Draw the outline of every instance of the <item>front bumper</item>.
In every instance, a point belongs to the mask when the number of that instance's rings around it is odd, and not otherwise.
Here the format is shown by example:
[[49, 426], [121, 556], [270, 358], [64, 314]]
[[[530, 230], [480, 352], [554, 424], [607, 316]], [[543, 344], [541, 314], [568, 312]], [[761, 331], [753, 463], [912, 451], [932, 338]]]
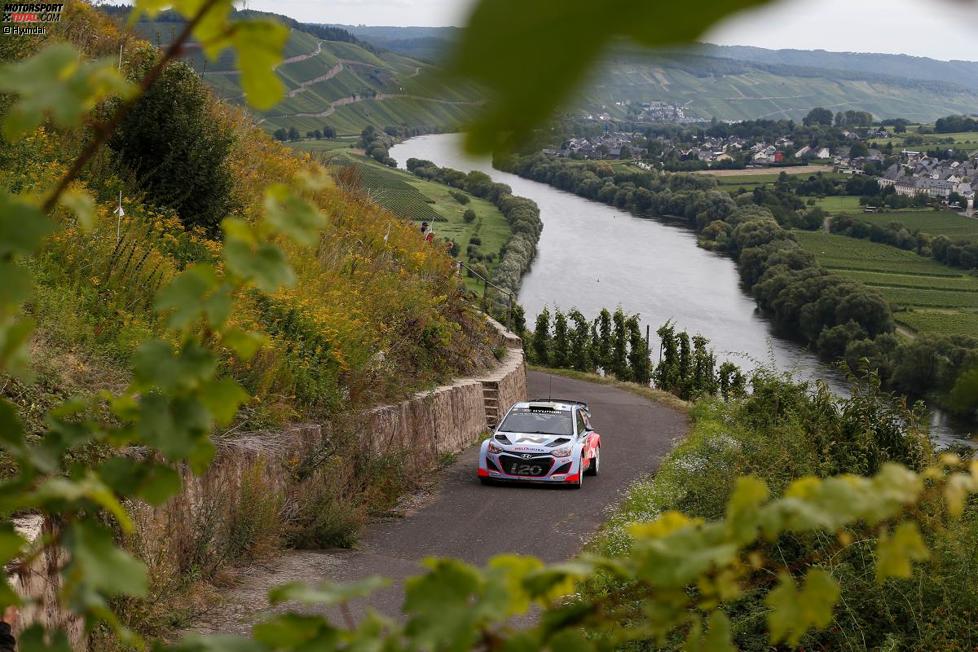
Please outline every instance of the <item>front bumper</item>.
[[558, 458], [542, 454], [525, 457], [519, 453], [489, 453], [483, 450], [477, 475], [481, 478], [503, 481], [543, 483], [577, 483], [581, 472], [579, 459], [572, 456]]

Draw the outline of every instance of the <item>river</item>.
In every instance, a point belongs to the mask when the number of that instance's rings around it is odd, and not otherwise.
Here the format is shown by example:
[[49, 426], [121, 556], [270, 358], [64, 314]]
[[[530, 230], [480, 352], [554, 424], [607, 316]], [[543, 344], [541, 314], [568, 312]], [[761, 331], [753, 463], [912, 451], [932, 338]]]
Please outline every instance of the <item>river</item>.
[[[530, 323], [543, 307], [577, 308], [591, 319], [603, 308], [622, 307], [627, 313], [637, 313], [654, 330], [669, 319], [691, 334], [699, 333], [709, 338], [720, 360], [728, 359], [746, 368], [768, 365], [806, 379], [821, 378], [838, 392], [846, 391], [841, 373], [821, 362], [802, 345], [774, 334], [769, 321], [759, 312], [752, 298], [741, 287], [733, 260], [698, 247], [694, 232], [659, 220], [634, 217], [629, 213], [492, 168], [490, 159], [472, 157], [462, 152], [460, 134], [440, 134], [412, 138], [393, 147], [389, 153], [402, 168], [410, 157], [429, 160], [438, 165], [464, 171], [479, 170], [510, 186], [515, 195], [531, 198], [539, 205], [544, 226], [536, 259], [523, 281], [519, 299]], [[943, 442], [967, 440], [968, 427], [935, 410], [931, 418], [931, 435]]]

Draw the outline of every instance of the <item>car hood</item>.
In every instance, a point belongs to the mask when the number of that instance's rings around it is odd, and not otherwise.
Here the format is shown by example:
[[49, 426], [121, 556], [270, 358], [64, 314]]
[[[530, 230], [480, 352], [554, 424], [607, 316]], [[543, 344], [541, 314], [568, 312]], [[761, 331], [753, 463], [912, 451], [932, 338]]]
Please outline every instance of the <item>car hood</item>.
[[[518, 450], [526, 449], [531, 451], [542, 450], [550, 450], [558, 446], [569, 444], [573, 442], [573, 436], [569, 435], [558, 435], [536, 434], [504, 432], [499, 432], [496, 437], [503, 436], [511, 443], [508, 446], [511, 446]], [[497, 438], [497, 443], [507, 446], [506, 442], [499, 442]]]

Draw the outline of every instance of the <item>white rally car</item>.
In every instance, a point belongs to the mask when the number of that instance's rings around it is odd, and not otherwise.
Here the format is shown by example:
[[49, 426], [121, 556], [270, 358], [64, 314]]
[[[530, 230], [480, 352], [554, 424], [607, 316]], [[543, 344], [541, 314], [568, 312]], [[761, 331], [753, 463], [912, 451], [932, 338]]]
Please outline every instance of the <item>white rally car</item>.
[[500, 481], [522, 481], [566, 484], [580, 489], [585, 475], [598, 475], [600, 468], [601, 436], [591, 428], [589, 406], [583, 402], [558, 399], [547, 399], [516, 403], [506, 414], [491, 437], [482, 443], [479, 461], [478, 476], [484, 484]]

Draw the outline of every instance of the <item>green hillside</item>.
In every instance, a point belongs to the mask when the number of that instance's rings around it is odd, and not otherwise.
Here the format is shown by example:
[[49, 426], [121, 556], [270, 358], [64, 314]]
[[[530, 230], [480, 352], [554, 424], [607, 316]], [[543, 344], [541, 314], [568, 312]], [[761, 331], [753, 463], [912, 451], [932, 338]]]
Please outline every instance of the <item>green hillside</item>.
[[[340, 30], [327, 31], [326, 35], [349, 40], [335, 40], [320, 37], [303, 29], [323, 31], [317, 26], [307, 26], [283, 19], [292, 29], [285, 53], [286, 59], [277, 71], [287, 90], [286, 98], [271, 110], [257, 114], [260, 124], [267, 130], [295, 127], [302, 133], [330, 126], [340, 134], [356, 134], [369, 124], [379, 128], [397, 126], [430, 131], [453, 129], [469, 116], [479, 100], [473, 87], [456, 83], [449, 86], [437, 80], [435, 68], [425, 62], [394, 52], [371, 46]], [[186, 58], [221, 98], [244, 104], [244, 96], [231, 54], [214, 61], [208, 60], [198, 48], [192, 48]], [[137, 33], [156, 45], [165, 46], [178, 34], [183, 24], [172, 20], [138, 22], [135, 27]]]

